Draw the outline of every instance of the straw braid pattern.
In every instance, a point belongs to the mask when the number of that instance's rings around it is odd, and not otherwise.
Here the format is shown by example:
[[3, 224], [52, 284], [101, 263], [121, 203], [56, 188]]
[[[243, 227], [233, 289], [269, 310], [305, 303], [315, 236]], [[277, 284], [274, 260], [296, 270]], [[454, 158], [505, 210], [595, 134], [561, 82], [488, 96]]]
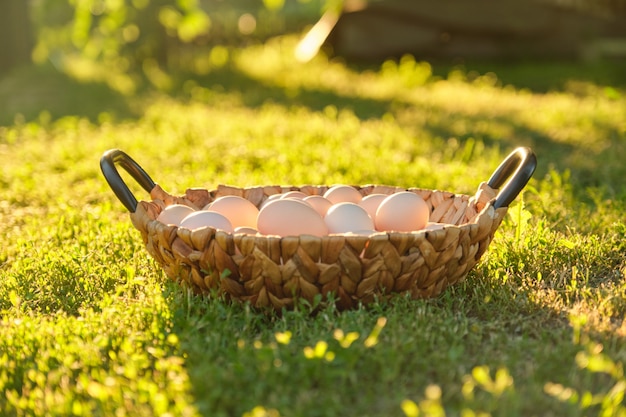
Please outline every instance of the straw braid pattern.
[[390, 194], [401, 191], [415, 192], [425, 200], [431, 210], [430, 221], [450, 224], [439, 230], [410, 232], [381, 232], [370, 236], [336, 235], [317, 237], [307, 235], [288, 237], [231, 234], [208, 227], [193, 231], [164, 224], [155, 220], [162, 209], [172, 204], [186, 204], [197, 210], [220, 196], [235, 195], [248, 199], [258, 207], [271, 195], [296, 190], [312, 195], [322, 195], [330, 187], [324, 186], [285, 187], [275, 186], [240, 188], [221, 185], [216, 190], [188, 189], [184, 196], [172, 196], [157, 185], [151, 192], [152, 202], [141, 201], [131, 216], [132, 224], [139, 230], [148, 251], [170, 278], [190, 286], [197, 292], [206, 293], [214, 289], [232, 299], [249, 302], [256, 307], [291, 308], [298, 297], [311, 301], [320, 294], [325, 300], [331, 293], [339, 309], [348, 309], [380, 299], [385, 299], [396, 293], [407, 293], [414, 298], [437, 297], [446, 287], [462, 280], [485, 252], [506, 212], [506, 208], [494, 209], [490, 203], [497, 192], [483, 182], [473, 197], [443, 191], [373, 185], [355, 186], [364, 196], [374, 193]]

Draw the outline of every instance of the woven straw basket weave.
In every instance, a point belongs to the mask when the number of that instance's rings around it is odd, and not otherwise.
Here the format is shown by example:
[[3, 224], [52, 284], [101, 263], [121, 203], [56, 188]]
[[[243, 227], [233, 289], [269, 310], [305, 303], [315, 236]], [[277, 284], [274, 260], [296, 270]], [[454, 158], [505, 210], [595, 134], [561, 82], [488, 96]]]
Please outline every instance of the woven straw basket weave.
[[[502, 163], [486, 183], [481, 183], [475, 195], [471, 196], [442, 191], [376, 185], [354, 186], [364, 196], [374, 193], [390, 194], [400, 191], [411, 191], [421, 196], [430, 208], [430, 221], [447, 224], [441, 229], [410, 232], [379, 232], [369, 236], [351, 235], [332, 235], [321, 237], [307, 235], [279, 237], [229, 233], [209, 227], [191, 230], [161, 223], [156, 218], [163, 208], [172, 204], [183, 204], [199, 209], [221, 196], [234, 195], [246, 198], [258, 207], [271, 195], [296, 190], [312, 195], [323, 195], [329, 186], [268, 186], [241, 188], [222, 185], [213, 190], [190, 189], [182, 196], [170, 195], [154, 182], [136, 162], [122, 151], [115, 149], [105, 152], [101, 159], [102, 172], [116, 195], [129, 211], [132, 223], [141, 235], [148, 251], [170, 278], [188, 285], [201, 294], [215, 290], [231, 299], [250, 302], [255, 307], [291, 308], [299, 297], [311, 302], [317, 297], [334, 300], [339, 309], [347, 309], [402, 293], [418, 299], [436, 296], [447, 287], [463, 279], [487, 249], [510, 204], [524, 187], [534, 172], [537, 160], [530, 148], [517, 148]], [[118, 173], [116, 164], [126, 170], [150, 195], [152, 201], [137, 201]]]

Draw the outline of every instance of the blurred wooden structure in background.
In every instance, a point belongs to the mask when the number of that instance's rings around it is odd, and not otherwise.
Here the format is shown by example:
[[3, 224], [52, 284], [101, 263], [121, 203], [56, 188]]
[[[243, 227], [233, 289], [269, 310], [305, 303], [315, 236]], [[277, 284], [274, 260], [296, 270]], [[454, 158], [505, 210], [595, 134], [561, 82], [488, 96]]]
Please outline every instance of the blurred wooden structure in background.
[[342, 14], [335, 19], [332, 29], [327, 31], [324, 44], [333, 54], [354, 60], [368, 61], [385, 59], [409, 53], [420, 59], [462, 60], [467, 59], [535, 59], [539, 58], [592, 59], [603, 56], [626, 57], [626, 0], [385, 0], [345, 0]]
[[29, 63], [31, 59], [31, 53], [34, 43], [34, 36], [28, 10], [28, 1], [24, 0], [0, 0], [0, 73], [7, 71], [17, 66]]

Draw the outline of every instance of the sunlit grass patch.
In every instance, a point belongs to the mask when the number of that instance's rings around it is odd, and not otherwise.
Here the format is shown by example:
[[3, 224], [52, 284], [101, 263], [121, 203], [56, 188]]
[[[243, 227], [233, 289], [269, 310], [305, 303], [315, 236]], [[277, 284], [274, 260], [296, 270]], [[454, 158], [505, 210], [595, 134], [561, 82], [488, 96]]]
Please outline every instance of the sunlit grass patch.
[[[9, 415], [115, 415], [143, 415], [173, 412], [179, 415], [194, 415], [195, 410], [189, 393], [189, 380], [185, 371], [183, 354], [180, 350], [178, 337], [171, 330], [170, 314], [161, 294], [161, 286], [141, 278], [130, 276], [128, 284], [120, 286], [103, 300], [97, 308], [83, 309], [77, 317], [60, 312], [49, 316], [26, 314], [5, 315], [0, 324], [0, 362], [2, 366], [0, 389], [3, 393], [2, 410]], [[18, 309], [20, 300], [12, 292], [11, 301]]]

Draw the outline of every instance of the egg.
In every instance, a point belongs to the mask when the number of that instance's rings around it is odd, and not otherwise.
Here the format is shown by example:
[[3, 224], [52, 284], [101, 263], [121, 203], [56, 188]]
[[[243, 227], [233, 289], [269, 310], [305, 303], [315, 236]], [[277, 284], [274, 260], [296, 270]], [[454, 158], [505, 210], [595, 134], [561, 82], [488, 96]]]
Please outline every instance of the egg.
[[371, 218], [375, 220], [376, 212], [380, 204], [388, 195], [375, 193], [364, 197], [362, 199], [358, 204], [362, 207], [367, 211]]
[[254, 235], [258, 234], [258, 230], [254, 229], [256, 228], [246, 227], [237, 227], [234, 229], [234, 233], [242, 233], [252, 235]]
[[282, 195], [283, 194], [271, 194], [273, 195], [269, 195], [266, 200], [262, 202], [259, 208], [259, 210], [263, 208], [264, 206], [268, 204], [272, 201], [279, 199], [281, 199]]
[[361, 201], [362, 197], [361, 193], [355, 188], [347, 185], [334, 185], [325, 192], [323, 196], [334, 204], [345, 202], [359, 203]]
[[300, 191], [290, 191], [280, 195], [280, 199], [292, 198], [304, 200], [307, 196], [308, 195]]
[[328, 234], [328, 229], [323, 219], [315, 209], [309, 205], [299, 200], [293, 199], [280, 199], [271, 202], [264, 206], [260, 211], [257, 220], [257, 228], [260, 233], [264, 235], [295, 236], [307, 234], [321, 237]]
[[220, 197], [215, 200], [203, 209], [218, 212], [227, 218], [230, 222], [233, 228], [242, 227], [246, 227], [257, 228], [257, 217], [260, 210], [251, 202], [243, 197], [229, 195]]
[[374, 229], [374, 222], [365, 209], [357, 204], [348, 202], [344, 202], [333, 205], [328, 211], [324, 219], [330, 233], [338, 234], [358, 231], [363, 230], [370, 230]]
[[174, 204], [164, 208], [158, 216], [157, 220], [165, 224], [179, 226], [182, 220], [187, 216], [195, 211], [194, 209], [188, 206], [179, 204]]
[[419, 230], [425, 227], [429, 220], [429, 208], [425, 201], [418, 195], [412, 192], [405, 191], [392, 194], [385, 198], [380, 204], [376, 212], [375, 223], [376, 229], [380, 231], [396, 231], [405, 232]]
[[180, 226], [186, 228], [193, 230], [205, 227], [211, 227], [231, 233], [233, 232], [233, 227], [229, 220], [221, 214], [217, 212], [206, 210], [200, 210], [190, 214], [181, 221]]
[[333, 204], [327, 199], [321, 196], [317, 195], [313, 195], [305, 198], [302, 200], [312, 206], [322, 217], [325, 216], [328, 210]]
[[309, 206], [312, 208], [314, 208], [309, 202], [304, 199], [301, 198], [291, 197], [286, 198], [286, 199], [299, 201], [300, 202]]

